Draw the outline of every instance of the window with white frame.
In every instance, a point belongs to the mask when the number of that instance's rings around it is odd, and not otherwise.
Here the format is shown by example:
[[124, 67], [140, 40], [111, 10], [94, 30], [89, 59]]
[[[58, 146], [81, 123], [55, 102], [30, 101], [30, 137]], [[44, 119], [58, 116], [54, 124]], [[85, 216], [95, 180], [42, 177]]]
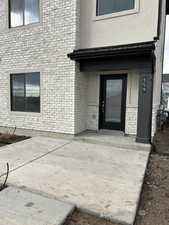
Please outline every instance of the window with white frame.
[[96, 15], [99, 16], [105, 15], [108, 14], [117, 13], [122, 11], [131, 10], [135, 8], [135, 0], [96, 0], [97, 2], [97, 8]]

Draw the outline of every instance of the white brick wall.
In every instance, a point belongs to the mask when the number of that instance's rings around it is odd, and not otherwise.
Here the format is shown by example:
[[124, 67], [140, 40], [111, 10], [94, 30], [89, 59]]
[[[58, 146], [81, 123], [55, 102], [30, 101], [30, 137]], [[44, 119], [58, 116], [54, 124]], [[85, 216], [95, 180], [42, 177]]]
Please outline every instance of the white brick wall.
[[[23, 27], [9, 29], [7, 24], [8, 12], [7, 0], [1, 0], [0, 3], [0, 100], [1, 104], [0, 111], [0, 126], [15, 126], [19, 128], [41, 130], [74, 134], [78, 129], [75, 123], [75, 101], [75, 92], [79, 94], [75, 86], [75, 80], [80, 80], [76, 83], [81, 82], [79, 73], [75, 74], [77, 69], [75, 64], [76, 63], [67, 58], [67, 54], [75, 49], [78, 45], [78, 24], [80, 11], [78, 9], [77, 0], [41, 0], [41, 19], [40, 23]], [[10, 73], [32, 72], [41, 72], [41, 114], [27, 113], [16, 113], [10, 111]], [[78, 120], [81, 121], [81, 112], [76, 112], [80, 114]], [[84, 125], [79, 125], [81, 126], [80, 130], [84, 129]]]
[[97, 105], [88, 105], [88, 110], [87, 125], [87, 129], [92, 130], [98, 130], [99, 128], [99, 106]]
[[132, 135], [136, 135], [137, 131], [137, 118], [138, 108], [136, 107], [127, 107], [126, 110], [126, 120], [125, 133], [128, 134]]
[[76, 68], [76, 72], [75, 89], [75, 134], [80, 133], [85, 130], [87, 129], [87, 99], [88, 91], [87, 93], [88, 83], [88, 77], [86, 73], [80, 73], [79, 69], [79, 65], [77, 64]]

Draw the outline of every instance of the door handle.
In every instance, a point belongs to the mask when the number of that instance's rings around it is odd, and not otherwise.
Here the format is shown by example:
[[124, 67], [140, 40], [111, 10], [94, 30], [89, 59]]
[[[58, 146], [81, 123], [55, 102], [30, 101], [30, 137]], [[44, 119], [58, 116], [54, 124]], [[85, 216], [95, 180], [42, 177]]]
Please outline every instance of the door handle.
[[105, 109], [105, 104], [103, 100], [102, 102], [102, 113], [104, 113]]

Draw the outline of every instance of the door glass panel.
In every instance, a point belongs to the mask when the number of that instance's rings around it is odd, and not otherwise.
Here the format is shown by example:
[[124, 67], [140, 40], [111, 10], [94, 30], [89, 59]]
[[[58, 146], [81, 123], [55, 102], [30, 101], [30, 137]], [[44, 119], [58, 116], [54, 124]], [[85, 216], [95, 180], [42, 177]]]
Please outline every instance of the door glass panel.
[[114, 122], [118, 123], [121, 122], [121, 111], [122, 93], [122, 80], [120, 79], [116, 79], [112, 80], [107, 80], [106, 83], [106, 101], [105, 112], [106, 110], [105, 117], [105, 121], [108, 122]]

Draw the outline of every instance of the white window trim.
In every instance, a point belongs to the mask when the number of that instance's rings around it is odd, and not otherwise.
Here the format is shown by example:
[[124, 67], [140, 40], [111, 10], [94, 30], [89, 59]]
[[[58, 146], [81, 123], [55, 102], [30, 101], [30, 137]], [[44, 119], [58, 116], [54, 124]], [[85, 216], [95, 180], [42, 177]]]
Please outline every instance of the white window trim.
[[96, 15], [97, 7], [97, 0], [93, 1], [95, 2], [93, 16], [93, 20], [96, 21], [102, 20], [109, 19], [116, 17], [119, 17], [128, 15], [135, 14], [139, 13], [140, 9], [140, 0], [135, 0], [135, 8], [130, 10], [126, 10], [114, 13], [107, 14], [98, 16]]

